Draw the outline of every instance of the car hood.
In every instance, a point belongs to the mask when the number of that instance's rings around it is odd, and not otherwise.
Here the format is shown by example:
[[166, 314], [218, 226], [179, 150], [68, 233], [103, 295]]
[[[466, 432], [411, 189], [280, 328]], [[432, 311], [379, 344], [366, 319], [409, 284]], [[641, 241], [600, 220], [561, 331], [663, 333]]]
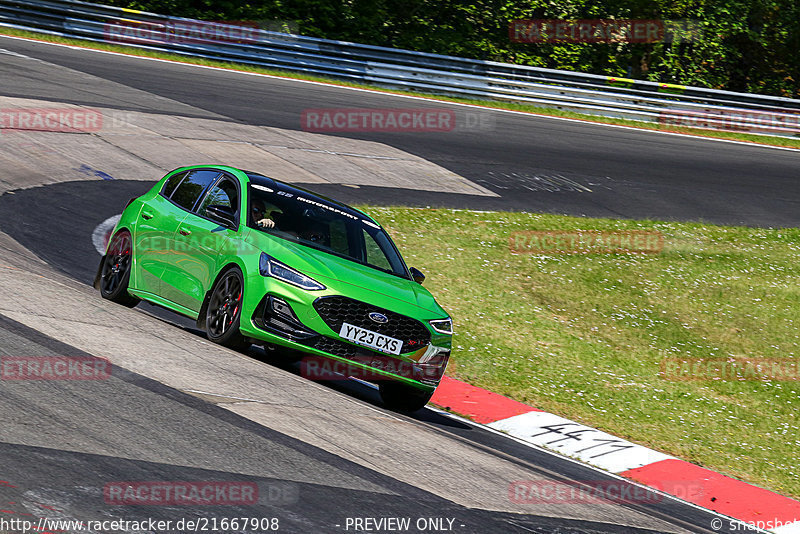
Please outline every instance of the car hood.
[[[332, 254], [327, 253], [283, 239], [252, 230], [250, 239], [254, 246], [276, 259], [301, 272], [314, 278], [329, 288], [351, 297], [369, 302], [374, 300], [375, 294], [416, 306], [425, 310], [430, 319], [449, 316], [438, 304], [428, 290], [413, 280], [405, 279]], [[374, 298], [368, 298], [371, 293]]]

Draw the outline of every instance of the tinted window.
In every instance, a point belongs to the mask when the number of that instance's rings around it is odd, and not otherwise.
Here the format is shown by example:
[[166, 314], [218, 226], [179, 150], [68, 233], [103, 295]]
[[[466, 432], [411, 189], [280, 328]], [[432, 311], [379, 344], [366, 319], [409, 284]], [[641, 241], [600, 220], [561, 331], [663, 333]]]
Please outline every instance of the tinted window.
[[378, 234], [374, 239], [365, 229], [363, 232], [363, 236], [365, 243], [366, 263], [379, 267], [379, 268], [391, 270], [392, 266], [389, 261], [386, 255], [383, 251], [384, 249], [378, 244], [377, 240], [382, 238], [383, 234]]
[[331, 221], [330, 226], [330, 248], [339, 254], [344, 255], [350, 255], [350, 243], [348, 237], [348, 230], [345, 221], [341, 220], [337, 220], [335, 221]]
[[[249, 191], [249, 210], [253, 216], [248, 218], [248, 225], [272, 235], [339, 256], [403, 277], [408, 277], [406, 268], [398, 252], [383, 229], [357, 212], [346, 206], [297, 190], [278, 186], [277, 190], [254, 182]], [[255, 223], [261, 218], [271, 219], [274, 224], [260, 227]], [[255, 181], [254, 175], [250, 175], [251, 180]]]
[[171, 197], [172, 201], [187, 210], [191, 210], [203, 192], [210, 184], [214, 182], [219, 173], [218, 171], [204, 170], [198, 170], [196, 171], [191, 171], [181, 183]]
[[162, 195], [168, 198], [171, 196], [175, 189], [187, 173], [183, 172], [181, 173], [177, 173], [170, 177], [165, 184], [162, 191]]
[[239, 204], [238, 199], [238, 194], [236, 186], [231, 179], [225, 178], [211, 188], [206, 195], [197, 211], [200, 215], [205, 215], [205, 209], [210, 205], [215, 205], [224, 206], [232, 208], [237, 213]]

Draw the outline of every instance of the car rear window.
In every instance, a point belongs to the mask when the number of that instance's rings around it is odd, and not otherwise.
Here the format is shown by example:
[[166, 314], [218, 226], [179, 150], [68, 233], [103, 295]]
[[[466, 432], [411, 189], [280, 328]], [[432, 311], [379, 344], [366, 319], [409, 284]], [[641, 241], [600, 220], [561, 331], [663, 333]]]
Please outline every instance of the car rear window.
[[186, 210], [191, 210], [203, 192], [207, 189], [210, 184], [214, 182], [219, 175], [219, 171], [207, 170], [196, 170], [190, 172], [180, 184], [171, 196], [171, 200]]
[[168, 179], [164, 186], [162, 190], [162, 195], [166, 197], [166, 198], [170, 198], [172, 194], [182, 179], [186, 176], [187, 172], [181, 172], [175, 174]]

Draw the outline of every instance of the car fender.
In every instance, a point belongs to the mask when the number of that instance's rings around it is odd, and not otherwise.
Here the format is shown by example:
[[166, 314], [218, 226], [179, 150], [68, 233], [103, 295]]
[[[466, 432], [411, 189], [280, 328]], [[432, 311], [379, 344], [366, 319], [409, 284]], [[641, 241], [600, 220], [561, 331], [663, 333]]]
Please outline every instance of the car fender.
[[138, 219], [143, 208], [144, 204], [139, 196], [132, 200], [124, 210], [114, 230], [111, 235], [113, 236], [122, 230], [127, 230], [131, 235], [131, 275], [129, 281], [129, 288], [134, 289], [138, 288], [138, 280], [137, 269], [138, 263], [136, 253], [136, 235]]

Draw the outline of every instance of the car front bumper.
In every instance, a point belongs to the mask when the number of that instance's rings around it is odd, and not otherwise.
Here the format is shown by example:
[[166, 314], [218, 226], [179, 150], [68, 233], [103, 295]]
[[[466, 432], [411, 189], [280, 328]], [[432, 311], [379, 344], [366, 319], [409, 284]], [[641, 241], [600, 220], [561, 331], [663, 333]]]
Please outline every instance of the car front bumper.
[[[313, 304], [329, 297], [348, 298], [340, 295], [321, 295], [310, 302], [309, 293], [281, 283], [272, 286], [254, 306], [247, 322], [243, 320], [241, 325], [242, 333], [256, 341], [285, 347], [306, 354], [301, 361], [301, 373], [309, 379], [329, 380], [337, 374], [351, 376], [370, 382], [389, 380], [409, 385], [421, 390], [433, 391], [443, 376], [450, 356], [450, 336], [437, 333], [426, 327], [426, 340], [411, 344], [404, 343], [405, 352], [397, 355], [380, 352], [345, 340], [316, 311], [321, 308]], [[407, 317], [423, 326], [422, 321]]]

